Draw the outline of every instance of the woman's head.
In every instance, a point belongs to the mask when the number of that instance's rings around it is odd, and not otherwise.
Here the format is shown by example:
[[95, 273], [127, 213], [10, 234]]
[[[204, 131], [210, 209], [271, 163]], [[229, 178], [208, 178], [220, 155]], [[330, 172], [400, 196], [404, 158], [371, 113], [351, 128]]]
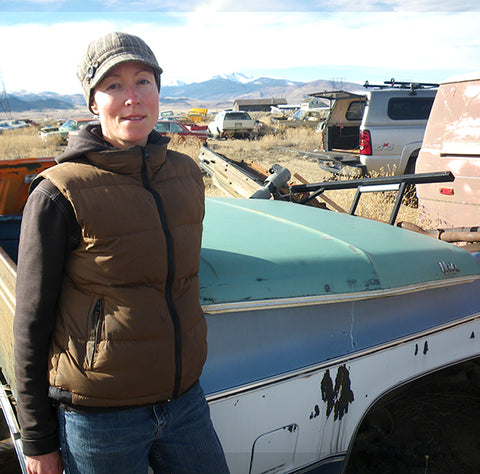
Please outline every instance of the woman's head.
[[135, 36], [123, 33], [109, 33], [111, 34], [91, 42], [80, 64], [77, 73], [84, 90], [84, 95], [90, 110], [99, 116], [104, 137], [116, 147], [122, 148], [136, 144], [145, 144], [148, 135], [153, 128], [158, 118], [158, 98], [160, 86], [160, 76], [162, 72], [153, 53], [143, 40]]

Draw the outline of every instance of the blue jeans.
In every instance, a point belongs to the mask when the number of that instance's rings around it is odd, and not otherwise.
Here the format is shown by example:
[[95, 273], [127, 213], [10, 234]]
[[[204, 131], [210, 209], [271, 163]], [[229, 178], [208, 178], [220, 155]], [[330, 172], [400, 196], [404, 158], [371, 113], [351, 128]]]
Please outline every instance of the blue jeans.
[[210, 419], [210, 412], [201, 387], [198, 382], [194, 387], [180, 397], [165, 404], [122, 410], [95, 413], [74, 411], [61, 407], [57, 410], [62, 457], [66, 474], [147, 474], [149, 464], [155, 473], [221, 474], [229, 472], [222, 448]]

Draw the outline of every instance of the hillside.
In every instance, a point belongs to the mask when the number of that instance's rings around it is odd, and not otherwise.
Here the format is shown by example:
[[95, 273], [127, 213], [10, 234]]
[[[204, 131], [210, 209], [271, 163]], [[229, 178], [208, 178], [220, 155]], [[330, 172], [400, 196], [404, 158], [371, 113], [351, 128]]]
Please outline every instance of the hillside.
[[[180, 82], [174, 85], [164, 85], [161, 90], [160, 97], [161, 108], [167, 108], [179, 110], [197, 106], [204, 106], [213, 110], [231, 107], [235, 99], [254, 99], [276, 97], [286, 98], [289, 103], [299, 103], [310, 93], [341, 88], [349, 91], [362, 90], [361, 84], [345, 82], [336, 84], [328, 80], [319, 80], [308, 82], [296, 82], [284, 79], [262, 78], [247, 78], [243, 75], [237, 73], [229, 76], [216, 76], [209, 80], [197, 83], [185, 84]], [[23, 113], [45, 113], [49, 111], [60, 111], [74, 113], [88, 113], [84, 104], [84, 100], [81, 94], [66, 95], [53, 92], [31, 93], [24, 91], [20, 91], [7, 94], [7, 102], [3, 97], [0, 112]]]

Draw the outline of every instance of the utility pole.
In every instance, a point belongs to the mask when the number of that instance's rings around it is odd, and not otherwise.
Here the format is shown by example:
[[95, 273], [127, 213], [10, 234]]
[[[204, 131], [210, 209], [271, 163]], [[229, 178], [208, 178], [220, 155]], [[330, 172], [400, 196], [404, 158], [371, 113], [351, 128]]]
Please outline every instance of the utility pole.
[[329, 82], [331, 87], [333, 90], [342, 88], [344, 83], [344, 78], [329, 78]]
[[0, 94], [0, 108], [3, 112], [8, 120], [12, 119], [10, 107], [8, 102], [8, 98], [3, 80], [3, 79], [0, 71], [0, 80], [2, 88]]

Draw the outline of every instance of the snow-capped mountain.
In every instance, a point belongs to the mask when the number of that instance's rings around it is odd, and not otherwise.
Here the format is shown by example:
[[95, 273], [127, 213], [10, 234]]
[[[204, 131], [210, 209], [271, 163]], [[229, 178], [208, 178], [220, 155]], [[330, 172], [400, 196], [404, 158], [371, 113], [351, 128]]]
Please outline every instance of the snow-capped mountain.
[[[231, 74], [218, 75], [206, 81], [187, 84], [181, 81], [172, 81], [162, 84], [160, 95], [161, 102], [165, 104], [188, 104], [188, 100], [199, 101], [209, 103], [215, 102], [220, 103], [232, 102], [236, 99], [253, 99], [277, 97], [285, 98], [291, 103], [297, 103], [310, 93], [332, 89], [331, 81], [321, 80], [306, 83], [284, 79], [261, 77], [254, 78], [244, 73], [236, 72]], [[7, 95], [9, 108], [13, 112], [18, 111], [58, 109], [67, 109], [85, 105], [82, 94], [64, 95], [53, 92], [33, 93], [26, 91], [19, 91]], [[353, 92], [362, 87], [358, 84], [344, 82], [340, 87]]]
[[178, 80], [163, 80], [163, 77], [162, 79], [162, 85], [163, 87], [167, 86], [174, 87], [180, 87], [185, 85], [186, 84], [184, 81]]
[[247, 83], [252, 81], [256, 78], [248, 74], [239, 72], [235, 72], [230, 74], [216, 75], [212, 78], [215, 79], [225, 79], [235, 81], [242, 83]]

